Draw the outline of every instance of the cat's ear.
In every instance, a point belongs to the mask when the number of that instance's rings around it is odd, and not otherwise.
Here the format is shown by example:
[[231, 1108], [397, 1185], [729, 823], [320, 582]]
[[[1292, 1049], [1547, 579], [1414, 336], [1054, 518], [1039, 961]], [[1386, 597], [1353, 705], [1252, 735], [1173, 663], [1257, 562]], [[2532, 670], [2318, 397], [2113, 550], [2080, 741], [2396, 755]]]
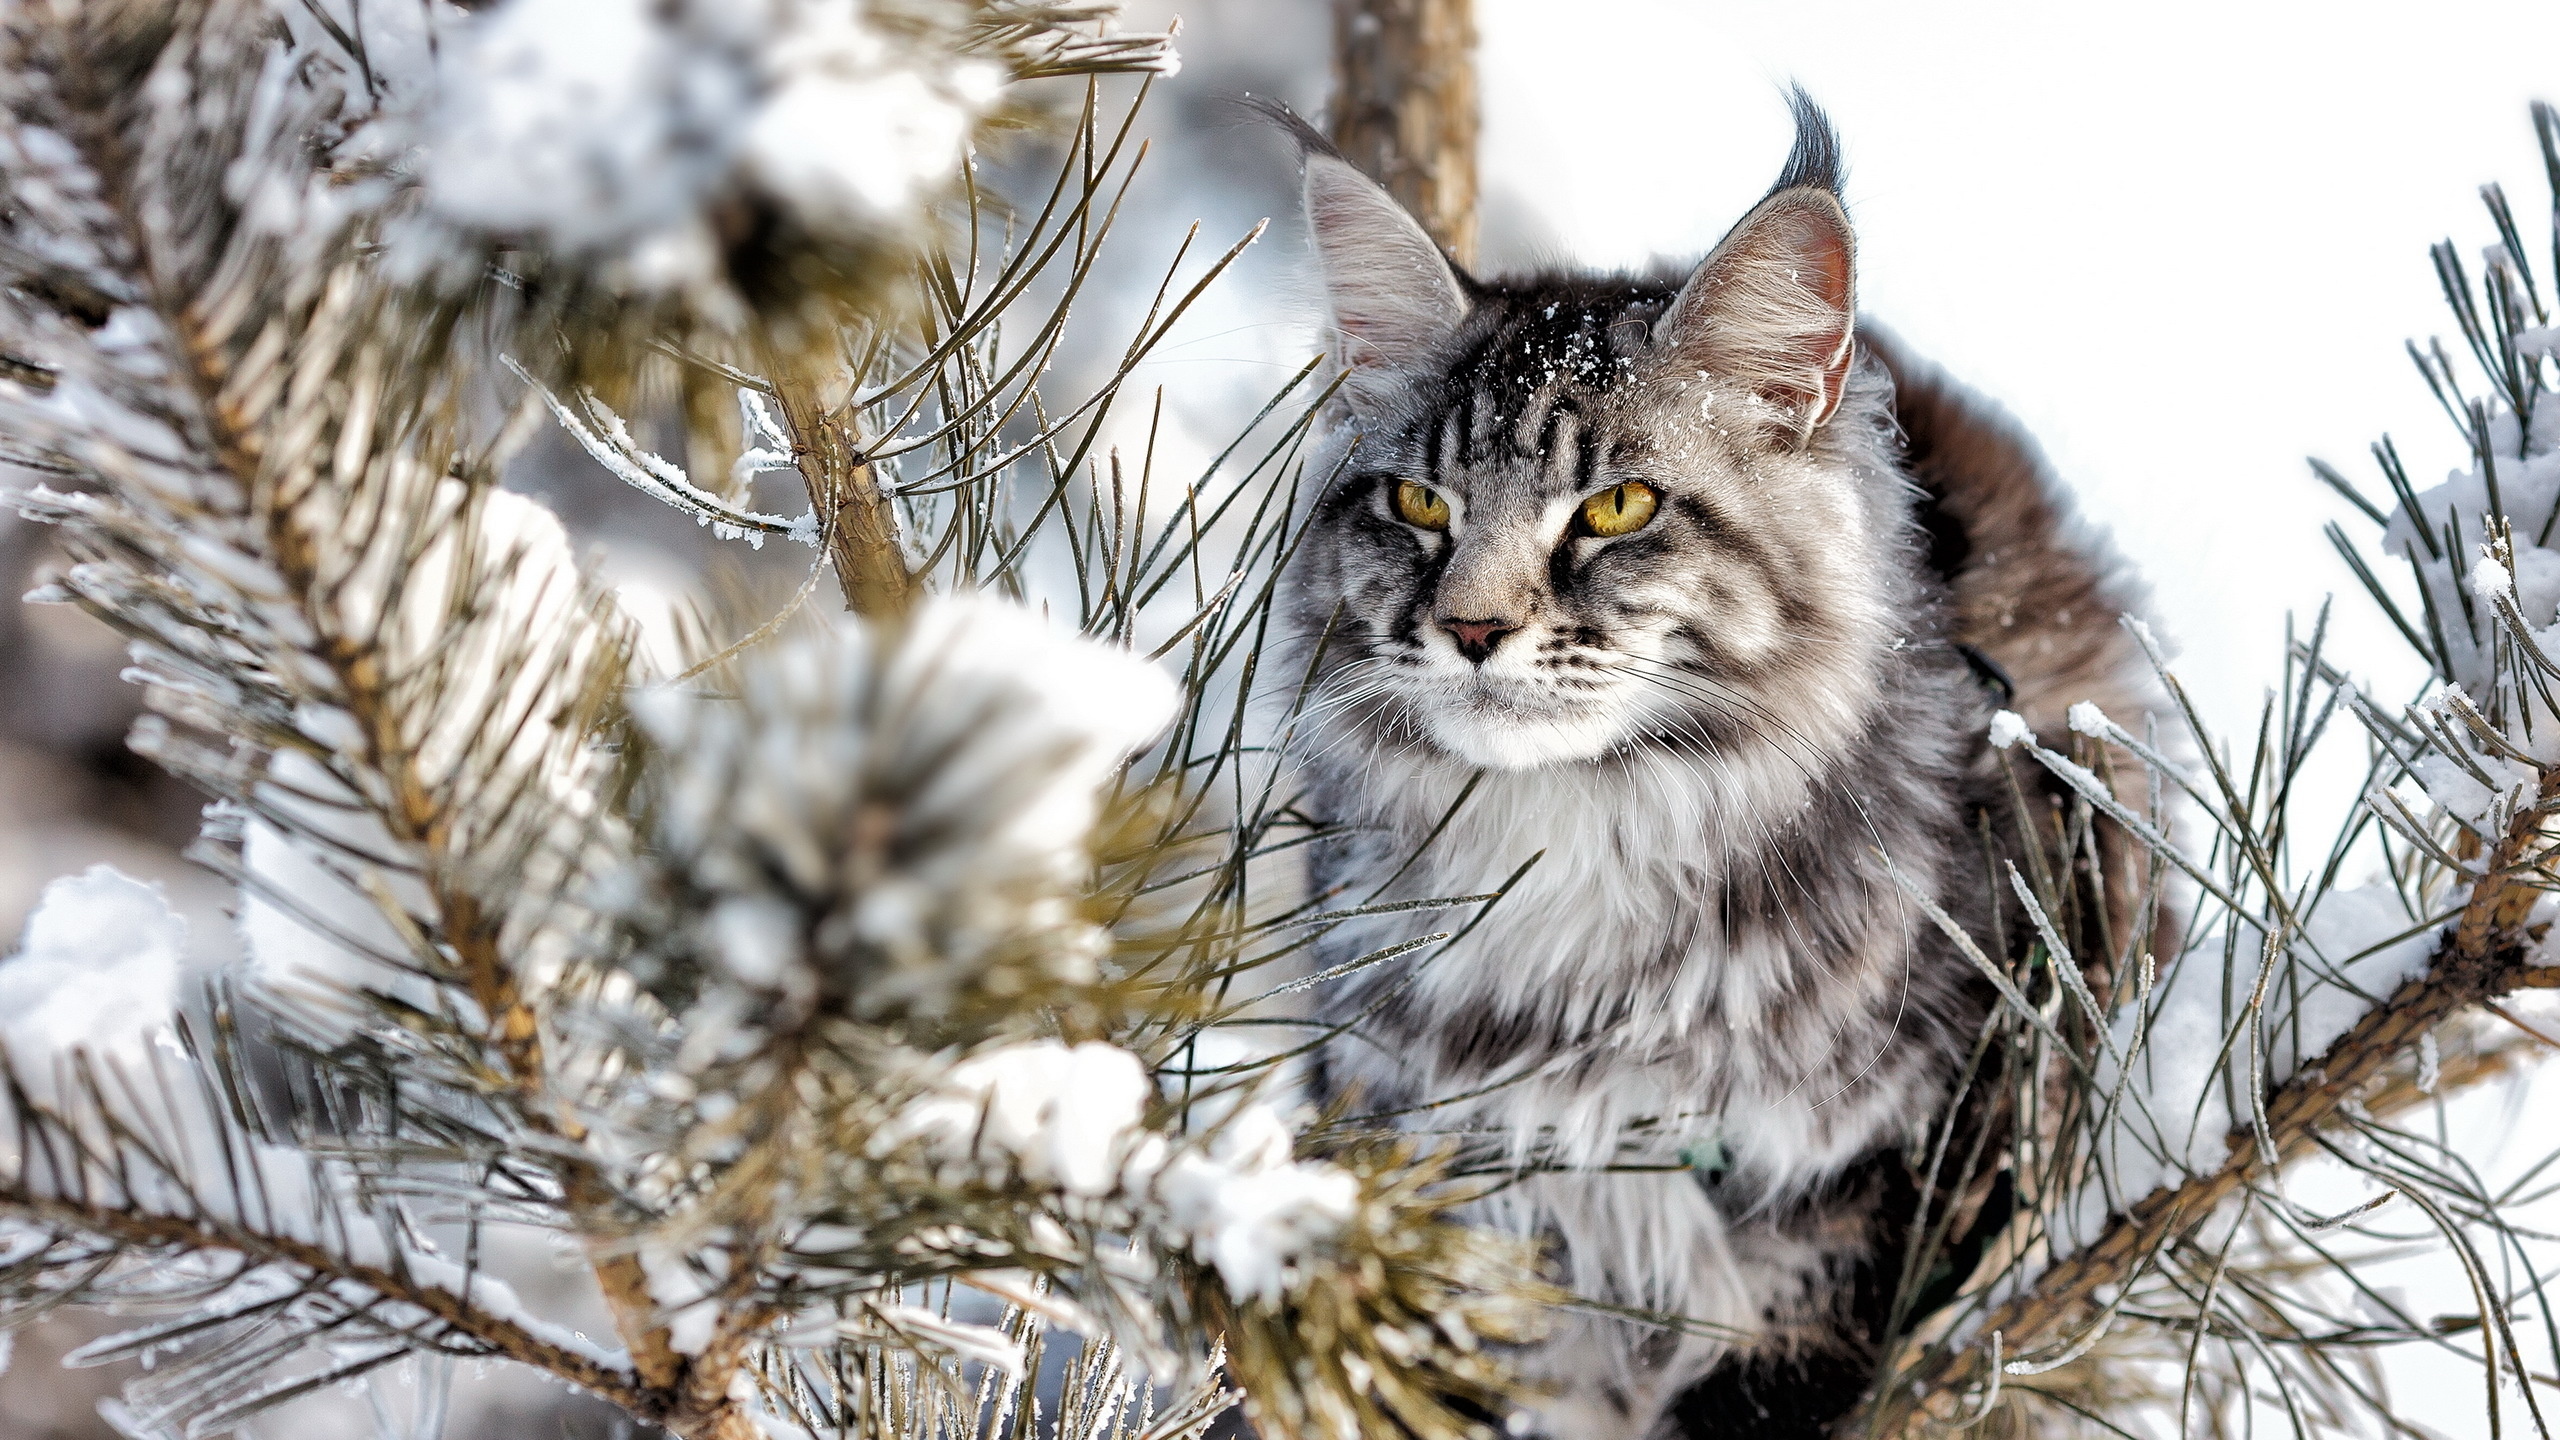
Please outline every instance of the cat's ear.
[[1304, 202], [1327, 293], [1340, 357], [1346, 367], [1376, 361], [1393, 367], [1432, 347], [1457, 327], [1468, 311], [1468, 300], [1454, 270], [1432, 239], [1386, 191], [1326, 147], [1305, 152]]
[[1840, 199], [1837, 137], [1801, 89], [1793, 95], [1797, 124], [1795, 147], [1777, 185], [1724, 239], [1687, 282], [1655, 330], [1656, 343], [1681, 364], [1746, 384], [1777, 408], [1801, 440], [1829, 419], [1839, 406], [1855, 355], [1854, 236]]

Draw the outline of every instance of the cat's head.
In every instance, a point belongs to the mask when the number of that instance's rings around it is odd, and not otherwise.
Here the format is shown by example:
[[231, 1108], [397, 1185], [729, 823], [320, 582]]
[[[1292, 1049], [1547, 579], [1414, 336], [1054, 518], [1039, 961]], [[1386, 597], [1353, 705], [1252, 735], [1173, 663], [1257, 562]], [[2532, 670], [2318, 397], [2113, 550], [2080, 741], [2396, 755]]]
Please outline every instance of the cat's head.
[[1294, 582], [1293, 617], [1304, 638], [1322, 640], [1331, 710], [1429, 743], [1471, 764], [1509, 769], [1586, 760], [1635, 744], [1722, 752], [1750, 742], [1827, 751], [1861, 726], [1910, 606], [1906, 487], [1891, 462], [1889, 384], [1855, 344], [1853, 236], [1838, 194], [1837, 146], [1826, 120], [1799, 92], [1797, 144], [1778, 183], [1693, 272], [1659, 279], [1552, 276], [1484, 283], [1459, 272], [1389, 195], [1309, 136], [1304, 193], [1344, 378], [1318, 459], [1327, 478]]

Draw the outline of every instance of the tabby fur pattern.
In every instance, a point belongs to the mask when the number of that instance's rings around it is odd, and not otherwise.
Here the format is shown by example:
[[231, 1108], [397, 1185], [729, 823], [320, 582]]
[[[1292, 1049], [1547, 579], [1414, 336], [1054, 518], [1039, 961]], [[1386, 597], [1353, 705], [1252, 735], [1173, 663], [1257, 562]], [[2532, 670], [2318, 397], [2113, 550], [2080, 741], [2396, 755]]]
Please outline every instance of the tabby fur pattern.
[[[1993, 935], [2003, 890], [1984, 836], [2016, 829], [2010, 790], [1985, 731], [2004, 702], [2059, 746], [2069, 703], [2092, 699], [2122, 720], [2152, 707], [2146, 672], [2118, 621], [2134, 596], [2102, 544], [2081, 532], [2038, 451], [2007, 419], [1858, 318], [1836, 138], [1799, 91], [1797, 143], [1775, 188], [1694, 271], [1640, 277], [1548, 273], [1485, 281], [1454, 266], [1400, 208], [1300, 124], [1307, 208], [1344, 382], [1324, 422], [1320, 493], [1285, 599], [1297, 660], [1315, 678], [1297, 740], [1308, 812], [1333, 829], [1311, 863], [1316, 890], [1338, 907], [1505, 892], [1472, 929], [1321, 986], [1323, 1018], [1348, 1026], [1319, 1056], [1317, 1089], [1358, 1116], [1456, 1138], [1508, 1182], [1478, 1206], [1483, 1219], [1544, 1240], [1560, 1280], [1607, 1305], [1687, 1317], [1678, 1329], [1578, 1311], [1520, 1362], [1552, 1395], [1523, 1423], [1558, 1440], [1824, 1435], [1869, 1383], [1918, 1178], [1907, 1159], [1944, 1115], [1990, 999], [1976, 972], [1884, 873], [1879, 855], [1978, 935]], [[1469, 922], [1466, 906], [1374, 915], [1334, 929], [1318, 957], [1326, 967]], [[1632, 481], [1656, 498], [1651, 520], [1629, 534], [1595, 534], [1579, 507]], [[1417, 526], [1397, 506], [1411, 483], [1445, 506], [1445, 524]]]

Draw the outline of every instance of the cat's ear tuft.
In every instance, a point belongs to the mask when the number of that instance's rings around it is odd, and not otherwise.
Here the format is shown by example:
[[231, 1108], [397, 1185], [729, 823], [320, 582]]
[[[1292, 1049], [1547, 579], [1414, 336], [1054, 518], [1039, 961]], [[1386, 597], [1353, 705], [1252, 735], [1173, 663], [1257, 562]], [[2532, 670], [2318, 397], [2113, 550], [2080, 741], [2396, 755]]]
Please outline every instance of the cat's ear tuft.
[[1801, 440], [1829, 419], [1841, 402], [1854, 353], [1854, 242], [1847, 218], [1837, 199], [1824, 190], [1797, 186], [1764, 200], [1693, 274], [1656, 330], [1658, 346], [1667, 348], [1680, 364], [1747, 385], [1779, 409]]
[[1341, 362], [1349, 368], [1366, 362], [1400, 365], [1442, 341], [1465, 317], [1469, 304], [1454, 269], [1420, 225], [1383, 189], [1329, 149], [1310, 149], [1305, 156], [1304, 200], [1314, 244], [1322, 269]]
[[1836, 134], [1800, 88], [1791, 96], [1797, 123], [1796, 143], [1777, 185], [1727, 236], [1693, 274], [1656, 329], [1656, 343], [1681, 364], [1744, 383], [1778, 408], [1801, 441], [1831, 417], [1840, 404], [1855, 354], [1854, 235], [1838, 195], [1840, 168]]

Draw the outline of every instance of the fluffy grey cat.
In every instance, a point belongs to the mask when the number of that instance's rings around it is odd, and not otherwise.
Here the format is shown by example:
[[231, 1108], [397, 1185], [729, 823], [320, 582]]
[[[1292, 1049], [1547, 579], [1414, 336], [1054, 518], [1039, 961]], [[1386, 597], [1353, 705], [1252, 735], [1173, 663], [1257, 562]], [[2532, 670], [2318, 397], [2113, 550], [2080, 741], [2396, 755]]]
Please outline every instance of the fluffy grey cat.
[[[1302, 126], [1306, 205], [1345, 376], [1316, 468], [1327, 476], [1286, 601], [1301, 661], [1315, 666], [1306, 806], [1333, 831], [1312, 863], [1318, 888], [1340, 905], [1509, 891], [1463, 939], [1372, 966], [1326, 988], [1327, 1017], [1348, 1027], [1320, 1054], [1318, 1087], [1356, 1113], [1463, 1138], [1508, 1176], [1483, 1215], [1545, 1242], [1562, 1280], [1608, 1306], [1688, 1317], [1679, 1327], [1579, 1312], [1521, 1362], [1554, 1396], [1517, 1425], [1566, 1440], [1675, 1435], [1820, 1435], [1858, 1402], [1873, 1369], [1918, 1178], [1905, 1157], [1943, 1116], [1989, 1000], [1974, 971], [1880, 870], [1877, 853], [1987, 938], [2001, 890], [1984, 837], [2022, 833], [1985, 732], [2002, 703], [2054, 738], [2073, 700], [2138, 714], [2148, 695], [2117, 619], [2128, 599], [2111, 561], [2076, 530], [2031, 441], [1854, 314], [1853, 248], [1832, 130], [1799, 92], [1796, 145], [1775, 187], [1691, 273], [1652, 278], [1553, 273], [1480, 281], [1452, 265], [1396, 203]], [[1451, 926], [1466, 913], [1421, 911], [1347, 924], [1327, 942], [1328, 965]]]

